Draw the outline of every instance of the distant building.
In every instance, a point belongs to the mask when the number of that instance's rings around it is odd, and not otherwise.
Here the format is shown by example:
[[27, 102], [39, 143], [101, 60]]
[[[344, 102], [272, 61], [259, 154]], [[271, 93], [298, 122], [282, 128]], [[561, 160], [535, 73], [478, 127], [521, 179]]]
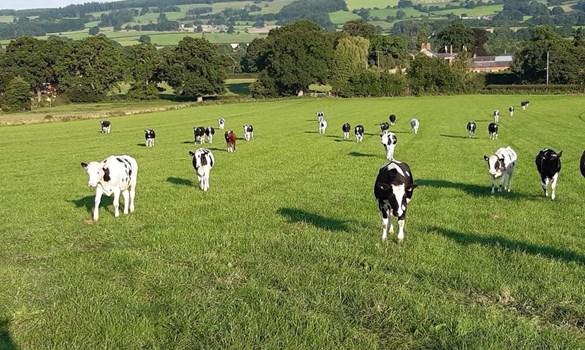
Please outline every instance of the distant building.
[[511, 64], [513, 60], [513, 55], [485, 56], [477, 56], [473, 55], [475, 56], [471, 60], [470, 69], [474, 72], [496, 72], [503, 71], [509, 69]]
[[441, 53], [432, 50], [431, 48], [431, 44], [429, 43], [422, 43], [420, 52], [425, 55], [432, 58], [442, 58], [448, 61], [450, 65], [454, 59], [455, 59], [457, 54], [452, 52], [452, 46], [451, 46], [449, 51], [447, 51], [447, 46], [445, 46], [445, 52]]

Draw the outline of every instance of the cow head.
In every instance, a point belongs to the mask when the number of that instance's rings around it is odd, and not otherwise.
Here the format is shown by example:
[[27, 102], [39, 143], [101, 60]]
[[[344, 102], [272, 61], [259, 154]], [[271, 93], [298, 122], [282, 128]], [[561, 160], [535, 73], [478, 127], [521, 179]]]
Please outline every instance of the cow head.
[[381, 136], [381, 143], [386, 146], [392, 145], [397, 143], [397, 139], [395, 134], [390, 132], [384, 132]]
[[408, 202], [410, 201], [413, 195], [413, 191], [417, 186], [417, 184], [412, 184], [400, 183], [395, 183], [388, 184], [384, 183], [376, 183], [376, 187], [383, 195], [388, 201], [392, 210], [392, 215], [396, 217], [401, 217], [406, 210]]
[[109, 169], [103, 166], [106, 165], [101, 162], [97, 162], [83, 163], [82, 161], [81, 165], [86, 171], [89, 175], [88, 186], [92, 187], [96, 187], [101, 180], [108, 181], [110, 180], [110, 176]]
[[490, 157], [484, 155], [484, 160], [487, 162], [488, 166], [488, 171], [492, 176], [496, 177], [500, 177], [505, 169], [504, 159], [502, 156], [501, 158], [494, 154], [493, 154], [489, 156]]

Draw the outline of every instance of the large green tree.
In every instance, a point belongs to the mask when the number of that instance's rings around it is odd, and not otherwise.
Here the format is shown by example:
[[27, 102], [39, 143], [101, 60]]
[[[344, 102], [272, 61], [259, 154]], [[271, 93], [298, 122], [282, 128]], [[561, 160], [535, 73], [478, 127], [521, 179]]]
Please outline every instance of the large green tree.
[[271, 31], [267, 38], [265, 55], [259, 55], [266, 58], [266, 65], [257, 82], [252, 86], [252, 90], [255, 94], [272, 95], [295, 95], [307, 89], [311, 83], [326, 83], [329, 76], [329, 70], [333, 56], [333, 36], [328, 34], [313, 22], [303, 20]]
[[226, 77], [225, 71], [228, 60], [218, 52], [217, 47], [205, 39], [199, 38], [186, 37], [179, 42], [178, 46], [173, 49], [166, 52], [163, 56], [162, 64], [159, 72], [161, 81], [162, 79], [175, 89], [176, 94], [191, 96], [201, 96], [222, 93], [225, 88], [224, 81]]
[[30, 110], [31, 108], [31, 99], [32, 95], [30, 90], [29, 83], [22, 78], [18, 76], [10, 80], [3, 95], [2, 102], [2, 111], [12, 112]]
[[156, 88], [156, 75], [157, 69], [160, 63], [160, 57], [156, 48], [152, 43], [142, 43], [128, 47], [125, 51], [128, 67], [126, 71], [128, 75], [127, 79], [132, 82], [129, 94], [130, 97], [140, 99], [150, 99], [158, 97], [158, 92]]
[[51, 82], [54, 78], [53, 69], [53, 58], [59, 54], [50, 52], [48, 41], [35, 39], [30, 37], [19, 37], [8, 44], [5, 53], [0, 61], [0, 68], [4, 77], [9, 80], [17, 76], [21, 78], [29, 84], [31, 89], [39, 86], [43, 83]]
[[348, 82], [349, 77], [359, 71], [367, 69], [368, 65], [367, 61], [369, 46], [369, 40], [360, 36], [350, 36], [345, 38], [340, 39], [335, 49], [333, 64], [331, 69], [332, 75], [331, 84], [335, 90], [342, 90]]
[[453, 47], [452, 48], [454, 52], [459, 52], [463, 50], [463, 47], [470, 49], [476, 46], [476, 40], [474, 31], [470, 28], [460, 22], [454, 22], [449, 25], [442, 30], [437, 34], [437, 41], [440, 46], [444, 46], [449, 48]]

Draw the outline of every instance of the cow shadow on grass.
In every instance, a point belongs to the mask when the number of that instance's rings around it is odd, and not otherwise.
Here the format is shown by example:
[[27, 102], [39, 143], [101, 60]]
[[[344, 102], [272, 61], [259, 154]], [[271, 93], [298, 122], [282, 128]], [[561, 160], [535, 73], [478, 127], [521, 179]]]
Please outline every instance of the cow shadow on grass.
[[0, 349], [10, 350], [14, 350], [18, 349], [18, 348], [14, 342], [10, 333], [10, 329], [9, 328], [10, 324], [9, 320], [8, 320], [4, 318], [0, 318]]
[[353, 157], [376, 157], [379, 155], [375, 154], [364, 153], [353, 151], [347, 154]]
[[[486, 179], [486, 184], [482, 185], [454, 182], [448, 180], [434, 179], [414, 179], [416, 184], [421, 187], [450, 188], [460, 190], [474, 197], [486, 197], [497, 196], [507, 199], [518, 200], [535, 199], [539, 196], [515, 192], [514, 191], [508, 192], [504, 191], [493, 194], [491, 192], [491, 184], [488, 176]], [[499, 185], [499, 178], [495, 184]]]
[[138, 143], [137, 146], [144, 147], [146, 147], [146, 144], [144, 143]]
[[309, 225], [319, 229], [322, 229], [330, 231], [337, 231], [348, 232], [347, 221], [322, 216], [318, 214], [308, 212], [301, 209], [289, 208], [280, 208], [276, 212], [287, 219], [290, 224], [301, 227], [304, 225]]
[[440, 136], [443, 137], [451, 138], [462, 139], [473, 139], [468, 136], [452, 135], [441, 134]]
[[[85, 207], [88, 213], [92, 213], [93, 211], [95, 200], [95, 195], [91, 195], [79, 199], [73, 200], [68, 201], [72, 203], [78, 208]], [[102, 195], [100, 202], [99, 207], [102, 208], [109, 206], [113, 206], [113, 197]], [[121, 205], [123, 209], [123, 200], [121, 195]], [[112, 212], [113, 214], [113, 209]]]
[[439, 227], [429, 227], [428, 229], [448, 238], [462, 245], [473, 245], [477, 244], [489, 247], [494, 247], [510, 251], [532, 254], [533, 255], [542, 256], [553, 259], [568, 262], [575, 262], [581, 264], [585, 264], [585, 255], [551, 246], [533, 244], [521, 241], [511, 239], [499, 236], [480, 236], [461, 232], [450, 229]]
[[190, 186], [194, 186], [194, 182], [192, 180], [188, 179], [179, 178], [175, 177], [169, 177], [165, 180], [168, 182], [175, 185]]

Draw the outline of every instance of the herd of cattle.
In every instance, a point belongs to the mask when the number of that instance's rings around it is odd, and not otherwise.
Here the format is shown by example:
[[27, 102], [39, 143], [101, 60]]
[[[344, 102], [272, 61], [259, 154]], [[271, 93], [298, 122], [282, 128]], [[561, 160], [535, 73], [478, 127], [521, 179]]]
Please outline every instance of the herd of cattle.
[[[386, 152], [386, 157], [389, 161], [380, 168], [374, 186], [374, 192], [382, 218], [382, 239], [386, 241], [388, 232], [393, 233], [392, 217], [396, 217], [398, 224], [397, 242], [402, 242], [404, 238], [404, 230], [407, 207], [416, 186], [409, 165], [394, 158], [394, 151], [397, 144], [396, 134], [389, 131], [390, 127], [396, 125], [397, 115], [391, 114], [388, 122], [380, 122], [381, 142]], [[115, 216], [119, 217], [119, 198], [121, 193], [124, 198], [124, 215], [134, 211], [134, 202], [138, 165], [135, 159], [126, 155], [111, 156], [100, 162], [80, 163], [89, 175], [88, 186], [96, 188], [93, 220], [97, 221], [99, 217], [98, 209], [102, 195], [114, 196], [113, 204]], [[510, 146], [498, 148], [491, 156], [484, 156], [491, 179], [491, 194], [495, 193], [496, 179], [500, 179], [498, 191], [506, 190], [510, 193], [514, 170], [518, 158], [516, 153]], [[538, 153], [535, 160], [537, 170], [541, 177], [541, 184], [544, 195], [548, 197], [548, 184], [551, 183], [551, 197], [554, 201], [556, 194], [556, 187], [561, 167], [562, 151], [558, 153], [545, 148]], [[215, 162], [212, 152], [205, 148], [200, 148], [195, 152], [189, 151], [201, 191], [209, 190], [209, 176]], [[194, 143], [213, 143], [214, 127], [193, 127]], [[490, 139], [494, 140], [498, 138], [499, 110], [493, 112], [494, 121], [487, 126]], [[224, 135], [228, 152], [234, 152], [237, 138], [234, 130], [227, 130]], [[323, 111], [318, 111], [317, 116], [319, 134], [326, 134], [327, 124]], [[154, 147], [155, 133], [154, 129], [145, 129], [145, 143], [147, 147]], [[359, 124], [354, 127], [356, 142], [362, 143], [364, 134], [364, 126]], [[249, 142], [253, 137], [253, 125], [243, 125], [244, 139]], [[474, 138], [477, 125], [473, 120], [467, 123], [466, 128], [470, 138]], [[420, 123], [418, 119], [412, 118], [409, 123], [414, 134], [418, 134]], [[348, 139], [351, 128], [350, 123], [344, 123], [342, 127], [343, 139]], [[102, 133], [111, 133], [111, 123], [105, 119], [101, 124]], [[585, 178], [585, 150], [580, 158], [580, 171]], [[218, 118], [218, 128], [225, 130], [225, 118]], [[521, 107], [524, 111], [529, 106], [529, 101], [521, 101]], [[514, 114], [514, 106], [509, 106], [508, 111], [511, 118]]]

